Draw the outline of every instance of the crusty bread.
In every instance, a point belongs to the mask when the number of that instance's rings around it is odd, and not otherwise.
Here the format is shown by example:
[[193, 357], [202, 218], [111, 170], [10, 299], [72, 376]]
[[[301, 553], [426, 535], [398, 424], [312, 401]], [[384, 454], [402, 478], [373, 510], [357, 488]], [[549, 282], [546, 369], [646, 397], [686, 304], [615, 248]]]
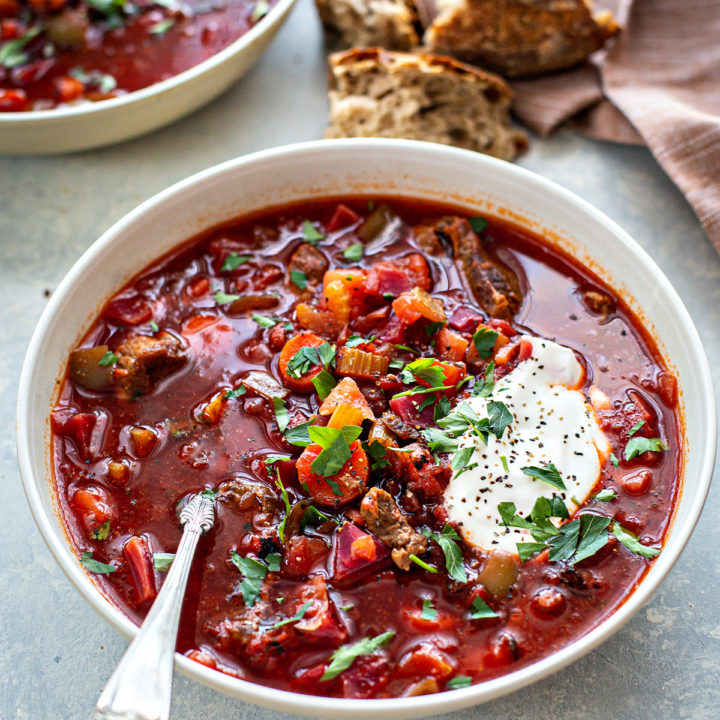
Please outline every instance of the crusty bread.
[[[592, 53], [604, 46], [605, 42], [620, 30], [610, 13], [604, 12], [593, 16], [590, 0], [434, 0], [435, 15], [424, 36], [424, 43], [433, 52], [445, 53], [468, 62], [477, 63], [510, 78], [532, 76], [570, 67], [584, 60]], [[419, 0], [426, 9], [428, 0]], [[425, 9], [421, 16], [427, 18], [428, 13]]]
[[351, 137], [387, 137], [416, 139], [454, 145], [510, 160], [527, 147], [527, 139], [524, 133], [511, 127], [508, 116], [513, 94], [501, 78], [448, 58], [427, 54], [412, 54], [386, 51], [379, 47], [338, 52], [330, 56], [330, 126], [326, 134], [328, 138]]
[[325, 28], [336, 35], [336, 46], [341, 48], [380, 46], [391, 49], [408, 50], [419, 45], [419, 36], [416, 27], [417, 18], [410, 0], [316, 0], [318, 12]]

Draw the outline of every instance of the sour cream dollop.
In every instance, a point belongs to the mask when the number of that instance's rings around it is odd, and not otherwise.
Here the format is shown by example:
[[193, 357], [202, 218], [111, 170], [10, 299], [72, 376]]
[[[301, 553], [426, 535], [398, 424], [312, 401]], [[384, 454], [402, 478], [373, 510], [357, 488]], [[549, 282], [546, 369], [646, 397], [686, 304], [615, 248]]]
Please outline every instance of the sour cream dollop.
[[[459, 447], [475, 446], [465, 471], [454, 475], [444, 494], [445, 504], [450, 519], [457, 524], [464, 539], [469, 543], [488, 550], [500, 548], [516, 552], [516, 543], [532, 541], [528, 531], [504, 526], [497, 508], [500, 502], [512, 502], [523, 516], [528, 515], [538, 497], [557, 495], [564, 500], [571, 515], [590, 493], [612, 448], [599, 425], [595, 412], [580, 389], [585, 376], [584, 369], [570, 349], [548, 340], [524, 335], [532, 345], [532, 355], [495, 384], [491, 397], [471, 397], [466, 401], [480, 418], [488, 416], [487, 403], [492, 400], [504, 403], [514, 418], [500, 439], [490, 434], [486, 445], [476, 436], [466, 432], [459, 440]], [[545, 467], [552, 462], [559, 472], [567, 490], [561, 490], [522, 471], [524, 467]]]

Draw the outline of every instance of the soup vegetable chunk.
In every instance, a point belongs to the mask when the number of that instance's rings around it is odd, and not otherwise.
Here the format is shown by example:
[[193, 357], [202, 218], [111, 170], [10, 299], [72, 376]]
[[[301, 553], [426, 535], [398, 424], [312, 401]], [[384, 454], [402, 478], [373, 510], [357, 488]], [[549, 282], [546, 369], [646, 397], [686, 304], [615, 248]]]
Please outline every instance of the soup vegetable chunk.
[[216, 500], [217, 523], [200, 542], [183, 611], [177, 649], [199, 663], [261, 684], [303, 693], [358, 698], [409, 696], [455, 690], [523, 667], [573, 642], [622, 605], [661, 550], [681, 480], [681, 437], [676, 383], [639, 320], [600, 279], [542, 239], [503, 222], [420, 201], [346, 198], [283, 207], [212, 229], [154, 263], [113, 296], [71, 356], [52, 419], [56, 491], [68, 532], [80, 560], [111, 601], [141, 623], [169, 570], [181, 534], [177, 516], [189, 494], [204, 491]]
[[274, 0], [132, 0], [0, 0], [0, 112], [40, 110], [86, 101], [98, 101], [143, 88], [187, 70], [213, 55], [239, 38], [268, 12]]

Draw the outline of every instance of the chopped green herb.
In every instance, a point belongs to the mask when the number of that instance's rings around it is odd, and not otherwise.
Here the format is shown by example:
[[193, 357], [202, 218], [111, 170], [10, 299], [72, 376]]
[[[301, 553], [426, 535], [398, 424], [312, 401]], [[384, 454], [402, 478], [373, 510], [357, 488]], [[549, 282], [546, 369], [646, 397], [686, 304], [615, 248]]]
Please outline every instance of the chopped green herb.
[[232, 562], [238, 569], [243, 577], [239, 588], [245, 603], [247, 607], [252, 607], [259, 596], [262, 583], [267, 573], [268, 568], [263, 562], [258, 559], [250, 557], [242, 557], [233, 549], [230, 554]]
[[266, 328], [270, 328], [275, 326], [278, 322], [273, 318], [272, 318], [258, 314], [254, 314], [250, 317], [255, 323], [261, 327]]
[[7, 41], [0, 46], [0, 66], [10, 69], [23, 65], [28, 59], [27, 53], [23, 52], [26, 45], [42, 31], [41, 25], [30, 28], [23, 36]]
[[280, 432], [284, 432], [287, 428], [289, 421], [289, 416], [288, 411], [282, 398], [275, 396], [272, 399], [275, 418]]
[[231, 252], [224, 260], [221, 267], [221, 272], [231, 272], [241, 265], [251, 260], [251, 256], [242, 256], [235, 252]]
[[434, 573], [438, 573], [438, 569], [430, 565], [424, 561], [420, 559], [417, 555], [413, 554], [409, 554], [409, 559], [420, 567], [429, 572]]
[[169, 570], [172, 563], [175, 557], [175, 553], [153, 553], [153, 564], [155, 569], [161, 572], [166, 572]]
[[435, 322], [428, 322], [425, 328], [426, 335], [428, 339], [432, 339], [440, 328], [445, 324], [444, 321], [439, 321]]
[[351, 605], [347, 605], [339, 606], [339, 608], [340, 610], [347, 611], [351, 610], [354, 606], [355, 605], [349, 604]]
[[217, 493], [213, 490], [203, 490], [205, 491], [201, 491], [200, 495], [214, 502], [216, 498]]
[[619, 467], [619, 463], [618, 459], [614, 453], [610, 453], [610, 460], [614, 467]]
[[101, 574], [114, 573], [117, 568], [113, 565], [103, 563], [93, 559], [92, 552], [81, 552], [80, 561], [85, 568], [91, 572]]
[[504, 403], [499, 401], [490, 401], [487, 403], [488, 419], [488, 430], [499, 439], [501, 439], [505, 430], [512, 422], [514, 418], [512, 414]]
[[227, 399], [231, 399], [240, 397], [247, 392], [246, 388], [241, 384], [237, 388], [227, 391], [224, 396]]
[[351, 457], [350, 444], [360, 436], [362, 428], [355, 426], [346, 426], [341, 430], [336, 428], [312, 426], [308, 430], [309, 436], [313, 443], [320, 445], [323, 449], [311, 464], [311, 471], [326, 478], [336, 475]]
[[433, 621], [437, 620], [438, 614], [431, 600], [427, 599], [423, 599], [422, 611], [420, 617], [425, 620]]
[[311, 443], [309, 433], [309, 429], [313, 424], [315, 420], [310, 420], [296, 425], [287, 429], [284, 434], [287, 442], [295, 446], [305, 447]]
[[331, 661], [320, 679], [322, 683], [333, 679], [350, 667], [358, 657], [372, 653], [382, 646], [388, 643], [394, 637], [395, 633], [391, 631], [388, 631], [372, 638], [367, 637], [351, 645], [343, 645], [335, 651], [333, 653], [330, 658]]
[[471, 607], [472, 612], [469, 616], [473, 619], [486, 619], [500, 616], [479, 596], [476, 596]]
[[110, 529], [110, 522], [111, 521], [107, 520], [99, 526], [93, 529], [90, 534], [91, 534], [92, 539], [102, 541], [106, 540], [109, 535]]
[[484, 218], [480, 216], [476, 216], [468, 219], [469, 224], [475, 233], [479, 233], [483, 231], [488, 225], [488, 221]]
[[446, 563], [446, 568], [450, 577], [460, 582], [465, 583], [468, 579], [463, 563], [463, 559], [462, 552], [458, 544], [461, 539], [456, 532], [450, 525], [446, 524], [440, 534], [432, 533], [426, 529], [422, 531], [426, 536], [433, 539], [439, 544], [444, 554]]
[[306, 220], [303, 225], [303, 236], [306, 241], [314, 245], [319, 241], [324, 239], [325, 235], [319, 232], [310, 222], [311, 221]]
[[391, 293], [388, 292], [383, 294], [383, 299], [390, 301], [394, 300], [394, 295]]
[[175, 22], [173, 19], [165, 19], [153, 25], [148, 29], [150, 34], [162, 35], [166, 33], [170, 28], [174, 26]]
[[581, 523], [579, 541], [577, 549], [572, 560], [573, 564], [581, 561], [593, 555], [606, 545], [609, 540], [607, 532], [607, 529], [611, 522], [611, 518], [588, 514], [583, 514], [579, 516]]
[[494, 387], [494, 372], [495, 366], [493, 360], [487, 365], [483, 378], [477, 378], [474, 386], [472, 390], [473, 395], [481, 397], [488, 397], [492, 394]]
[[309, 505], [303, 514], [299, 525], [301, 534], [304, 530], [308, 523], [314, 525], [324, 522], [335, 522], [331, 517], [323, 513], [314, 506], [313, 505]]
[[358, 242], [351, 245], [343, 252], [343, 256], [347, 261], [352, 262], [358, 262], [362, 259], [364, 251], [364, 247], [362, 242]]
[[364, 445], [364, 449], [372, 461], [371, 469], [376, 470], [381, 469], [387, 466], [389, 462], [385, 459], [387, 452], [387, 448], [377, 440], [374, 439]]
[[345, 347], [351, 348], [356, 347], [362, 344], [366, 344], [370, 343], [374, 340], [374, 336], [367, 338], [357, 335], [351, 335], [345, 343]]
[[442, 395], [438, 398], [434, 409], [433, 418], [436, 421], [447, 416], [451, 412], [451, 407], [449, 399], [446, 395]]
[[530, 466], [522, 468], [523, 473], [529, 476], [549, 484], [559, 489], [565, 490], [567, 489], [557, 468], [553, 463], [549, 463], [542, 467], [534, 466]]
[[605, 488], [599, 492], [594, 496], [596, 500], [604, 502], [609, 502], [617, 497], [616, 490], [609, 488]]
[[307, 286], [307, 277], [305, 273], [301, 271], [295, 270], [290, 270], [290, 278], [291, 282], [297, 286], [300, 290], [305, 290]]
[[118, 362], [119, 357], [112, 352], [106, 352], [103, 356], [98, 362], [98, 365], [104, 367], [110, 366]]
[[298, 611], [293, 617], [284, 619], [271, 625], [263, 629], [270, 630], [275, 629], [283, 626], [289, 624], [297, 622], [301, 620], [309, 608], [313, 605], [313, 601], [311, 600], [305, 603]]
[[284, 531], [287, 519], [291, 511], [291, 507], [288, 495], [281, 478], [279, 471], [277, 471], [277, 476], [275, 482], [276, 487], [280, 490], [285, 507], [285, 515], [279, 524], [277, 530], [280, 541], [284, 543]]
[[272, 454], [265, 456], [263, 461], [267, 467], [277, 462], [282, 461], [288, 461], [292, 459], [291, 456], [283, 454]]
[[400, 376], [401, 381], [406, 384], [412, 383], [421, 380], [428, 383], [432, 386], [442, 386], [447, 378], [441, 366], [436, 365], [434, 358], [420, 358], [407, 364]]
[[265, 562], [267, 566], [269, 572], [279, 572], [281, 565], [281, 556], [276, 553], [270, 553], [265, 558]]
[[292, 377], [299, 378], [308, 373], [312, 367], [319, 365], [327, 369], [333, 361], [335, 357], [335, 349], [328, 342], [323, 342], [319, 347], [312, 347], [304, 346], [292, 357], [288, 364], [288, 374]]
[[270, 8], [269, 2], [266, 0], [258, 0], [256, 3], [250, 16], [250, 18], [253, 23], [257, 23], [261, 19], [269, 12]]
[[312, 379], [313, 384], [321, 400], [325, 400], [333, 388], [337, 385], [337, 381], [331, 373], [324, 369]]
[[628, 437], [631, 437], [641, 429], [646, 423], [646, 421], [642, 420], [635, 424], [628, 432]]
[[453, 479], [456, 478], [465, 471], [469, 469], [469, 462], [475, 451], [475, 446], [467, 446], [459, 449], [455, 454], [451, 463], [451, 467], [455, 473]]
[[446, 683], [446, 688], [451, 690], [464, 688], [468, 687], [472, 685], [472, 678], [469, 676], [463, 676], [459, 675], [452, 678]]
[[426, 398], [423, 400], [419, 406], [417, 406], [418, 411], [421, 411], [430, 406], [435, 402], [436, 398], [432, 394], [428, 393]]
[[150, 329], [153, 333], [157, 333], [159, 330], [158, 324], [153, 321], [152, 320], [149, 324]]
[[668, 450], [668, 447], [661, 438], [648, 438], [641, 436], [630, 438], [626, 445], [624, 453], [625, 459], [629, 461], [638, 456], [648, 452], [659, 452]]
[[619, 523], [615, 522], [612, 529], [613, 535], [628, 549], [635, 554], [647, 558], [651, 558], [660, 554], [660, 549], [650, 547], [643, 545], [633, 533], [622, 527]]
[[223, 305], [231, 303], [239, 299], [240, 295], [228, 294], [222, 291], [215, 291], [214, 298], [215, 302], [219, 305]]
[[477, 351], [481, 358], [487, 358], [491, 355], [496, 343], [498, 336], [498, 332], [484, 328], [479, 328], [473, 335], [473, 343]]
[[500, 456], [500, 457], [503, 467], [504, 470], [506, 474], [509, 473], [509, 468], [507, 459], [505, 455]]
[[410, 354], [418, 355], [419, 353], [420, 352], [406, 345], [400, 344], [395, 344], [394, 346], [395, 348], [404, 351], [412, 353]]

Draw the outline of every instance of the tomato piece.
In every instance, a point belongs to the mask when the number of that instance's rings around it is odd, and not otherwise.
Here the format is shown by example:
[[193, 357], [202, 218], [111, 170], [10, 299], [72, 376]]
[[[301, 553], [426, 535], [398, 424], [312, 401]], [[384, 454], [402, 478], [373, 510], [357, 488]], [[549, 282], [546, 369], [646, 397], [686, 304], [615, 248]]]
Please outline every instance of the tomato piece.
[[453, 312], [448, 321], [448, 325], [454, 329], [463, 332], [472, 332], [483, 319], [481, 314], [477, 311], [466, 306], [458, 306]]
[[329, 233], [335, 232], [341, 229], [349, 227], [358, 223], [362, 218], [350, 208], [343, 204], [339, 204], [335, 210], [333, 215], [330, 221], [326, 227], [326, 231]]
[[103, 531], [103, 526], [114, 519], [116, 508], [107, 491], [101, 487], [91, 486], [86, 488], [82, 488], [75, 491], [69, 501], [70, 506], [79, 519], [83, 527], [92, 539], [104, 539], [101, 535], [107, 536], [107, 530]]
[[415, 492], [419, 492], [426, 498], [433, 498], [442, 495], [450, 479], [451, 468], [437, 464], [428, 450], [417, 444], [408, 455], [407, 474], [407, 488]]
[[304, 393], [312, 393], [315, 389], [312, 380], [322, 369], [321, 365], [312, 365], [307, 372], [298, 377], [293, 377], [289, 372], [289, 363], [303, 347], [320, 347], [325, 341], [313, 332], [305, 332], [294, 336], [286, 342], [279, 356], [278, 367], [284, 384], [295, 392]]
[[154, 598], [157, 594], [154, 571], [147, 541], [143, 536], [132, 536], [123, 547], [123, 553], [128, 564], [131, 576], [139, 603], [143, 603]]
[[80, 457], [85, 460], [90, 457], [90, 448], [93, 430], [97, 421], [97, 416], [93, 413], [77, 413], [67, 420], [62, 428], [62, 434], [70, 439], [75, 447]]
[[442, 300], [433, 297], [420, 287], [414, 287], [410, 292], [404, 293], [393, 301], [392, 306], [397, 316], [404, 324], [409, 325], [422, 318], [432, 322], [444, 322], [446, 318]]
[[118, 325], [130, 325], [135, 326], [151, 321], [153, 316], [152, 308], [143, 297], [137, 295], [129, 298], [119, 298], [110, 302], [106, 307], [103, 314], [105, 318]]
[[300, 535], [289, 539], [287, 543], [284, 563], [286, 572], [292, 576], [297, 577], [301, 577], [307, 575], [319, 561], [327, 557], [329, 550], [324, 541], [319, 538], [313, 538]]
[[82, 96], [84, 92], [84, 86], [82, 82], [76, 78], [69, 76], [63, 76], [55, 78], [54, 82], [59, 101], [62, 102], [68, 102], [76, 99]]
[[341, 380], [330, 392], [321, 405], [319, 411], [319, 415], [331, 415], [341, 405], [348, 405], [361, 411], [362, 415], [362, 419], [374, 420], [375, 417], [365, 397], [359, 388], [355, 380], [347, 376]]
[[306, 447], [297, 462], [298, 480], [300, 484], [307, 487], [308, 494], [319, 504], [330, 506], [338, 506], [346, 504], [359, 497], [365, 491], [369, 470], [368, 459], [358, 440], [350, 445], [351, 457], [337, 474], [327, 478], [312, 472], [311, 465], [322, 451], [321, 445], [311, 444]]
[[466, 351], [469, 345], [469, 341], [461, 335], [443, 326], [438, 332], [436, 338], [436, 349], [440, 359], [458, 362], [464, 361]]
[[21, 89], [0, 89], [0, 110], [5, 111], [12, 111], [19, 112], [27, 110], [29, 106], [29, 102], [25, 91]]

